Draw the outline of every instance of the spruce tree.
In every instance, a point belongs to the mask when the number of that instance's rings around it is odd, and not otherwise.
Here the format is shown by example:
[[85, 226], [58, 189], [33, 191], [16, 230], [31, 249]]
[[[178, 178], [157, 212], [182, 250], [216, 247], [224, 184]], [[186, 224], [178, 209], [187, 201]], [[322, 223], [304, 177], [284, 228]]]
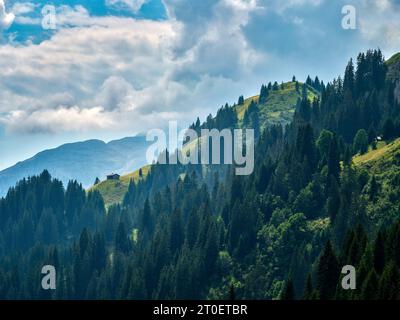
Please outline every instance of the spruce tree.
[[374, 248], [374, 267], [377, 273], [381, 274], [384, 268], [385, 264], [385, 244], [383, 232], [380, 230], [375, 241]]
[[367, 132], [363, 129], [359, 129], [354, 139], [353, 144], [353, 149], [355, 153], [365, 154], [368, 150], [368, 136]]
[[400, 280], [399, 271], [394, 261], [390, 261], [385, 267], [379, 283], [379, 299], [386, 300], [396, 300], [400, 298], [399, 294], [400, 290]]
[[359, 298], [362, 300], [373, 300], [377, 299], [379, 286], [379, 279], [375, 270], [373, 269], [371, 270], [370, 270], [366, 278], [362, 284], [361, 288], [361, 292]]
[[335, 178], [332, 175], [329, 177], [330, 181], [330, 186], [327, 203], [327, 211], [328, 215], [330, 218], [332, 223], [334, 223], [336, 219], [337, 215], [339, 211], [341, 201], [338, 183], [337, 182]]
[[294, 288], [292, 279], [290, 277], [285, 283], [285, 284], [280, 297], [280, 300], [288, 301], [295, 300]]
[[333, 250], [332, 246], [330, 241], [328, 241], [320, 258], [317, 269], [317, 288], [320, 299], [325, 300], [332, 299], [335, 294], [335, 290], [339, 283], [339, 268], [338, 261]]
[[307, 277], [306, 284], [303, 295], [303, 300], [309, 300], [313, 298], [314, 289], [313, 288], [312, 277], [310, 273], [309, 273]]
[[126, 228], [125, 223], [121, 221], [118, 226], [116, 233], [115, 240], [115, 249], [120, 252], [125, 254], [129, 252], [130, 248], [130, 240], [129, 240]]
[[338, 147], [337, 139], [334, 135], [330, 143], [328, 154], [328, 177], [332, 176], [338, 181], [339, 181], [340, 171], [340, 157]]

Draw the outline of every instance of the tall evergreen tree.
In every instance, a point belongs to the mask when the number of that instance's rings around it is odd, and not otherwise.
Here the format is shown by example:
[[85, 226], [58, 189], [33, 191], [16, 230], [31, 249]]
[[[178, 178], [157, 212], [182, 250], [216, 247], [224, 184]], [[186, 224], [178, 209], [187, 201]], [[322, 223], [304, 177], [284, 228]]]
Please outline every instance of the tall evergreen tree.
[[292, 279], [289, 278], [286, 282], [281, 294], [280, 300], [290, 301], [291, 300], [295, 300], [294, 289], [293, 283]]
[[328, 241], [321, 256], [319, 260], [317, 272], [317, 287], [319, 298], [325, 300], [333, 298], [335, 294], [336, 288], [339, 282], [339, 268], [338, 261], [333, 250], [331, 243]]

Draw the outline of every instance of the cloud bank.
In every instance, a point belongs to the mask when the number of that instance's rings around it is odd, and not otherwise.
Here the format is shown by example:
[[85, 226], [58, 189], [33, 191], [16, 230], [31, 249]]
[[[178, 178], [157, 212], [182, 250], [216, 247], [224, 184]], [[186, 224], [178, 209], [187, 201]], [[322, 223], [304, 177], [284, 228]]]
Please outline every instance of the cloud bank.
[[[262, 82], [289, 80], [294, 73], [303, 77], [312, 71], [328, 81], [337, 70], [342, 71], [347, 59], [361, 50], [379, 46], [386, 52], [395, 52], [400, 46], [399, 2], [394, 0], [362, 0], [352, 1], [358, 12], [358, 29], [352, 32], [341, 29], [341, 7], [350, 1], [304, 0], [274, 1], [266, 0], [163, 0], [169, 19], [160, 21], [119, 16], [92, 16], [83, 4], [74, 6], [62, 5], [57, 8], [58, 29], [49, 39], [37, 44], [29, 43], [8, 43], [0, 46], [0, 121], [9, 133], [37, 133], [82, 132], [94, 130], [142, 131], [156, 127], [163, 127], [170, 118], [186, 124], [198, 115], [204, 117], [226, 101], [234, 102], [239, 94], [255, 94]], [[12, 10], [16, 16], [16, 22], [37, 24], [41, 21], [30, 16], [38, 4], [26, 3], [15, 3]], [[124, 6], [138, 12], [146, 0], [105, 0], [106, 4], [114, 8]], [[0, 0], [0, 29], [7, 25], [6, 14], [1, 14], [4, 2]]]

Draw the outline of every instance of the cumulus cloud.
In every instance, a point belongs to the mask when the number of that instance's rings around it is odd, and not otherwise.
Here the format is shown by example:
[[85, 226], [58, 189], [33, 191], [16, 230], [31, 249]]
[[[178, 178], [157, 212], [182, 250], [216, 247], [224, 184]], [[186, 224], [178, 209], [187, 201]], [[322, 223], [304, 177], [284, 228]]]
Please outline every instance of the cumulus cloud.
[[35, 12], [39, 7], [39, 5], [32, 2], [15, 2], [11, 10], [12, 12], [15, 16], [15, 21], [17, 24], [26, 25], [38, 25], [41, 23], [41, 19], [39, 17], [35, 16]]
[[373, 43], [377, 46], [384, 48], [389, 52], [394, 53], [398, 51], [400, 46], [400, 3], [396, 0], [364, 0], [357, 2], [356, 8], [358, 11], [358, 18], [360, 31], [364, 39], [366, 39], [369, 43]]
[[14, 4], [11, 11], [17, 16], [26, 14], [31, 13], [34, 11], [37, 6], [34, 3], [30, 2], [18, 2]]
[[106, 5], [109, 6], [119, 8], [126, 8], [130, 10], [135, 13], [137, 13], [148, 0], [106, 0]]
[[4, 0], [0, 0], [0, 32], [3, 30], [7, 30], [11, 25], [13, 22], [15, 18], [15, 15], [12, 13], [7, 13], [6, 11], [5, 4]]
[[67, 108], [65, 107], [60, 107], [56, 109], [48, 109], [38, 110], [31, 113], [21, 110], [13, 111], [4, 118], [0, 120], [7, 123], [7, 131], [12, 133], [16, 132], [21, 133], [33, 134], [38, 133], [55, 133], [61, 131], [74, 131], [78, 132], [85, 131], [106, 129], [110, 126], [114, 125], [112, 119], [107, 116], [100, 107], [84, 109], [83, 110], [76, 106]]
[[129, 109], [133, 108], [134, 104], [134, 90], [132, 85], [123, 78], [119, 77], [111, 76], [105, 80], [103, 84], [100, 89], [100, 91], [96, 98], [96, 102], [100, 105], [104, 106], [107, 110], [124, 109]]
[[[199, 114], [204, 116], [215, 109], [216, 104], [223, 104], [229, 94], [235, 100], [241, 86], [237, 80], [250, 74], [256, 65], [259, 57], [247, 44], [239, 29], [245, 23], [248, 12], [255, 9], [255, 0], [219, 0], [208, 18], [206, 6], [201, 13], [196, 6], [191, 14], [200, 13], [206, 22], [206, 28], [202, 29], [181, 13], [187, 8], [185, 2], [175, 3], [177, 10], [170, 10], [170, 19], [166, 21], [135, 20], [131, 18], [111, 17], [92, 17], [83, 6], [70, 7], [64, 6], [58, 8], [57, 22], [70, 28], [62, 28], [48, 40], [41, 43], [22, 46], [5, 45], [0, 47], [0, 67], [2, 74], [0, 81], [0, 113], [7, 114], [1, 120], [11, 132], [43, 132], [87, 130], [103, 126], [113, 130], [118, 122], [118, 129], [134, 127], [138, 130], [145, 130], [164, 123], [167, 119], [190, 121]], [[184, 43], [192, 31], [198, 28], [196, 39], [191, 46], [185, 47]], [[71, 121], [67, 118], [76, 119], [80, 115], [81, 121]]]
[[173, 45], [173, 51], [179, 62], [174, 70], [173, 78], [179, 81], [188, 81], [206, 76], [214, 79], [218, 77], [238, 81], [245, 77], [249, 78], [262, 71], [261, 65], [268, 60], [262, 52], [257, 52], [248, 42], [241, 29], [248, 23], [250, 13], [258, 9], [256, 0], [227, 0], [213, 1], [207, 0], [194, 2], [178, 0], [164, 0], [171, 18], [178, 22], [181, 27], [177, 41]]
[[[171, 63], [167, 58], [169, 40], [175, 36], [170, 22], [162, 22], [136, 21], [132, 19], [107, 17], [101, 21], [97, 18], [90, 27], [82, 27], [63, 29], [56, 33], [52, 38], [37, 45], [33, 44], [22, 46], [4, 45], [0, 47], [0, 67], [2, 74], [0, 81], [0, 113], [11, 114], [2, 121], [15, 132], [19, 126], [23, 132], [26, 126], [31, 127], [34, 120], [46, 130], [48, 126], [39, 120], [43, 109], [47, 117], [52, 109], [56, 115], [60, 115], [60, 106], [64, 106], [70, 112], [65, 112], [65, 126], [54, 126], [62, 130], [77, 130], [74, 122], [67, 119], [69, 115], [84, 115], [84, 109], [95, 111], [87, 114], [104, 122], [103, 113], [110, 110], [129, 109], [128, 101], [132, 100], [133, 87], [140, 91], [157, 82], [157, 78], [164, 73]], [[87, 118], [83, 119], [89, 121], [89, 126], [82, 126], [91, 129], [93, 122]], [[77, 112], [76, 108], [70, 109], [75, 103], [82, 112]], [[25, 118], [28, 121], [13, 121]], [[112, 119], [114, 114], [106, 114]], [[106, 126], [113, 123], [105, 121]]]
[[[324, 0], [297, 0], [281, 1], [259, 0], [163, 0], [168, 16], [166, 21], [136, 20], [128, 17], [92, 16], [83, 5], [57, 7], [57, 21], [59, 29], [49, 39], [38, 44], [29, 43], [22, 45], [7, 44], [0, 47], [0, 110], [1, 120], [9, 132], [58, 132], [103, 129], [141, 131], [165, 124], [167, 120], [179, 120], [186, 124], [197, 116], [205, 116], [227, 101], [235, 101], [240, 94], [254, 94], [260, 84], [267, 81], [286, 80], [303, 67], [305, 76], [311, 72], [321, 75], [331, 74], [335, 64], [340, 73], [345, 60], [366, 44], [387, 41], [385, 46], [395, 46], [399, 28], [394, 16], [398, 9], [393, 0], [357, 0], [357, 9], [364, 13], [363, 3], [372, 2], [378, 15], [388, 14], [387, 23], [379, 22], [374, 26], [366, 25], [362, 19], [374, 20], [366, 14], [361, 17], [360, 32], [344, 32], [341, 28], [341, 3]], [[139, 10], [145, 1], [119, 0], [107, 0], [109, 6], [130, 5], [132, 10]], [[14, 6], [18, 18], [29, 14], [30, 4]]]

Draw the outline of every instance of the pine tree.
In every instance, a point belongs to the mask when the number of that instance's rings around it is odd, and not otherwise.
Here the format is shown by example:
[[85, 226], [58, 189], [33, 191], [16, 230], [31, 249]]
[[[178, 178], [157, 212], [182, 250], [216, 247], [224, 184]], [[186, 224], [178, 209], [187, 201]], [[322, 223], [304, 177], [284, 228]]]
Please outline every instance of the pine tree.
[[153, 220], [152, 213], [150, 205], [150, 201], [147, 197], [144, 204], [143, 212], [142, 210], [142, 215], [139, 227], [142, 233], [142, 234], [145, 238], [150, 235], [153, 230]]
[[263, 104], [266, 103], [268, 95], [268, 90], [267, 86], [263, 85], [262, 86], [260, 91], [259, 100], [259, 104]]
[[229, 300], [233, 301], [236, 300], [236, 296], [234, 284], [233, 283], [230, 285], [229, 296]]
[[339, 181], [340, 169], [340, 160], [338, 146], [336, 137], [333, 137], [333, 138], [330, 143], [328, 154], [328, 176], [332, 176], [338, 181]]
[[308, 100], [308, 89], [306, 84], [303, 84], [302, 89], [302, 95], [301, 93], [302, 100]]
[[80, 257], [83, 257], [87, 250], [88, 250], [90, 241], [90, 236], [88, 230], [85, 228], [82, 232], [80, 237], [79, 244], [79, 249]]
[[368, 150], [368, 136], [367, 132], [363, 129], [359, 129], [354, 139], [353, 144], [353, 149], [355, 153], [365, 154]]
[[383, 136], [385, 140], [389, 140], [395, 137], [396, 135], [396, 131], [394, 123], [392, 119], [390, 118], [388, 118], [385, 122], [383, 128]]
[[329, 186], [330, 184], [329, 194], [327, 202], [327, 212], [330, 218], [332, 223], [335, 222], [337, 215], [339, 211], [341, 201], [338, 183], [337, 183], [336, 179], [332, 176], [329, 177], [330, 181], [331, 179]]
[[333, 298], [337, 286], [339, 282], [339, 267], [337, 259], [333, 251], [330, 241], [328, 241], [321, 256], [319, 260], [317, 271], [317, 288], [319, 295], [320, 299], [325, 300]]
[[173, 212], [170, 219], [169, 229], [170, 243], [170, 247], [173, 253], [180, 249], [182, 245], [184, 240], [184, 236], [182, 219], [180, 210], [178, 208], [173, 211]]
[[280, 298], [280, 300], [288, 301], [295, 300], [294, 288], [292, 279], [290, 277], [285, 283], [285, 285], [282, 291]]
[[371, 201], [375, 201], [379, 191], [379, 186], [377, 181], [375, 175], [372, 175], [371, 180], [370, 178], [369, 189], [369, 197]]
[[354, 92], [355, 87], [354, 81], [355, 83], [355, 78], [354, 69], [353, 60], [351, 59], [348, 64], [345, 71], [344, 80], [343, 86], [345, 91], [347, 90], [353, 94]]
[[126, 228], [125, 223], [121, 221], [118, 226], [116, 233], [115, 240], [115, 249], [120, 252], [125, 254], [129, 252], [130, 248], [130, 240], [129, 240]]
[[384, 268], [385, 264], [385, 247], [384, 236], [382, 231], [379, 231], [374, 245], [374, 267], [377, 273], [381, 274]]
[[399, 285], [400, 278], [398, 269], [394, 262], [390, 261], [385, 267], [379, 283], [379, 299], [386, 300], [395, 300], [399, 299], [400, 286]]
[[327, 160], [328, 158], [331, 143], [334, 137], [333, 133], [329, 131], [324, 129], [325, 130], [322, 130], [318, 138], [316, 143], [320, 158], [323, 159]]
[[312, 278], [311, 274], [308, 274], [306, 282], [306, 284], [303, 295], [303, 300], [309, 300], [313, 298], [314, 291], [312, 282]]
[[343, 157], [343, 162], [344, 166], [348, 166], [347, 167], [351, 166], [352, 162], [352, 150], [351, 146], [347, 145], [346, 145]]
[[358, 297], [362, 300], [373, 300], [377, 298], [379, 285], [379, 280], [376, 272], [373, 268], [368, 274], [364, 282], [362, 283], [360, 297]]
[[314, 81], [313, 86], [317, 91], [320, 91], [321, 89], [321, 84], [319, 79], [318, 76], [316, 76]]
[[129, 183], [128, 190], [124, 197], [123, 204], [125, 207], [132, 206], [134, 205], [136, 197], [136, 183], [135, 183], [133, 178], [131, 178]]
[[377, 136], [376, 132], [373, 126], [374, 125], [371, 125], [368, 130], [368, 143], [370, 144], [374, 142], [375, 142], [375, 140]]

